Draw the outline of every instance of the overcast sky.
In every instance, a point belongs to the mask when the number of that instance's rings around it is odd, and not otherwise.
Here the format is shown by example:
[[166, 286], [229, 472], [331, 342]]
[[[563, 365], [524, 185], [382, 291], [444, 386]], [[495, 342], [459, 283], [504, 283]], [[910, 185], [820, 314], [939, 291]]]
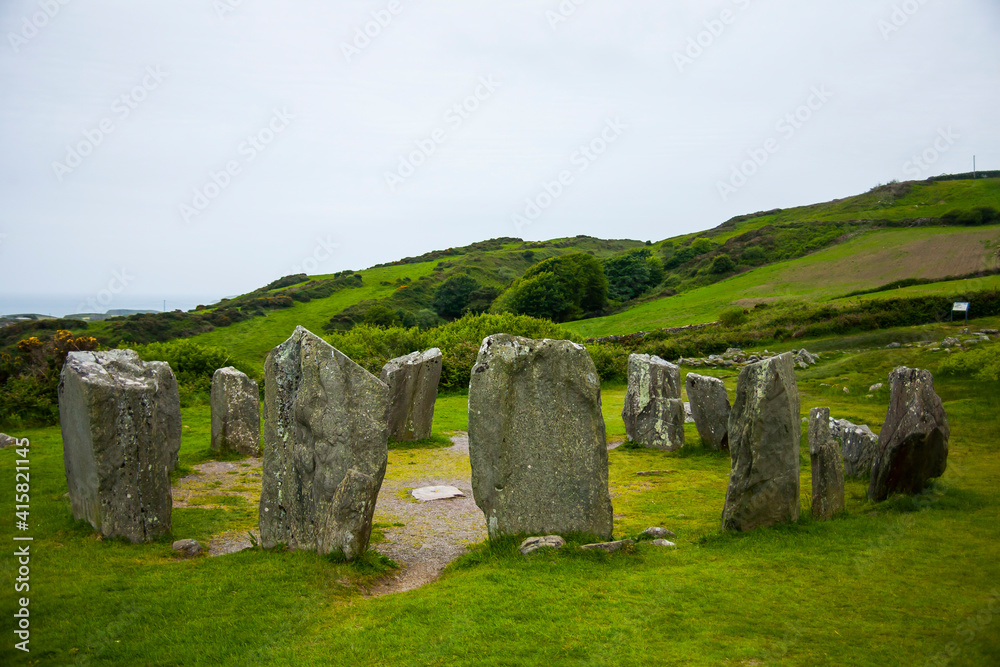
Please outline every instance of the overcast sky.
[[273, 2], [262, 0], [4, 0], [0, 13], [0, 312], [147, 307], [186, 307], [253, 289], [283, 275], [357, 269], [427, 251], [506, 235], [535, 240], [577, 235], [655, 240], [715, 226], [736, 214], [851, 196], [880, 183], [971, 170], [973, 153], [981, 169], [1000, 169], [1000, 1], [988, 0], [832, 0], [825, 2], [734, 0], [688, 2], [584, 0]]

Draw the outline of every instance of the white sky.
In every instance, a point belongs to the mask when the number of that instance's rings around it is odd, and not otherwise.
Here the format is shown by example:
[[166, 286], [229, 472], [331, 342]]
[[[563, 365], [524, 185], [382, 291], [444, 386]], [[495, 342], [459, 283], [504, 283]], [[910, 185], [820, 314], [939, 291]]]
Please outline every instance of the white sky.
[[[971, 170], [973, 153], [980, 169], [1000, 169], [1000, 3], [995, 0], [842, 0], [822, 2], [743, 0], [676, 2], [588, 0], [289, 2], [222, 0], [174, 0], [157, 3], [116, 0], [5, 0], [0, 15], [0, 312], [40, 310], [58, 298], [67, 310], [100, 296], [100, 309], [181, 304], [241, 293], [298, 270], [324, 274], [504, 235], [539, 240], [574, 235], [656, 240], [714, 226], [737, 214], [851, 196], [882, 182]], [[751, 152], [764, 153], [772, 151], [752, 176], [722, 199], [718, 187]], [[393, 190], [385, 179], [422, 141], [435, 151]], [[343, 49], [372, 18], [372, 11], [392, 18], [364, 48], [346, 57]], [[511, 216], [526, 213], [526, 197], [548, 205], [529, 225], [515, 225]], [[217, 193], [210, 179], [232, 160], [239, 169]], [[245, 142], [271, 125], [283, 130], [259, 150]], [[941, 130], [937, 158], [927, 166], [906, 162], [932, 148]], [[698, 35], [706, 46], [687, 64], [676, 60]], [[562, 171], [567, 183], [550, 203], [542, 183], [557, 181]], [[798, 127], [778, 122], [811, 100]], [[478, 92], [465, 119], [448, 111]], [[577, 152], [588, 143], [600, 150], [602, 133], [612, 141], [601, 155]], [[207, 186], [212, 201], [194, 201]], [[66, 158], [70, 146], [89, 155]], [[86, 137], [103, 136], [90, 152]]]

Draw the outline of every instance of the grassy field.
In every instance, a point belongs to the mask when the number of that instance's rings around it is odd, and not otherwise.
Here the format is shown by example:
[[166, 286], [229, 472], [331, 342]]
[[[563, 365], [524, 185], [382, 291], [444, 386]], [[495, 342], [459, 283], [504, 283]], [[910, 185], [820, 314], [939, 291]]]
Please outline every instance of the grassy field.
[[[828, 301], [854, 291], [878, 287], [903, 278], [937, 278], [997, 267], [1000, 262], [997, 252], [1000, 247], [1000, 227], [990, 227], [962, 229], [944, 227], [887, 229], [870, 232], [852, 240], [801, 258], [761, 267], [714, 284], [670, 297], [646, 302], [610, 316], [567, 323], [562, 326], [583, 337], [617, 334], [713, 321], [729, 306], [792, 298]], [[961, 281], [931, 284], [884, 292], [878, 296], [910, 295], [988, 289], [1000, 287], [1000, 275]]]
[[[807, 444], [801, 443], [802, 520], [797, 524], [740, 535], [721, 534], [719, 524], [729, 469], [728, 455], [705, 452], [689, 424], [686, 447], [677, 454], [620, 448], [609, 453], [616, 536], [633, 536], [648, 526], [661, 525], [677, 533], [677, 550], [664, 550], [641, 543], [634, 551], [610, 556], [570, 550], [520, 557], [514, 540], [481, 545], [452, 565], [439, 582], [405, 593], [369, 600], [357, 589], [383, 572], [375, 559], [348, 566], [310, 553], [250, 550], [216, 558], [174, 559], [169, 540], [142, 546], [98, 539], [87, 524], [71, 520], [58, 427], [16, 433], [31, 440], [31, 593], [31, 654], [23, 655], [12, 648], [14, 594], [0, 595], [0, 615], [9, 625], [0, 653], [0, 664], [149, 664], [624, 665], [642, 664], [819, 665], [945, 664], [980, 665], [1000, 663], [1000, 562], [997, 558], [1000, 461], [1000, 386], [938, 375], [936, 385], [945, 402], [952, 430], [948, 470], [935, 486], [921, 497], [869, 504], [863, 480], [847, 483], [847, 510], [831, 522], [813, 522], [809, 511], [810, 475]], [[819, 365], [798, 374], [803, 410], [828, 405], [835, 415], [880, 428], [889, 396], [883, 391], [867, 398], [867, 386], [884, 380], [896, 364], [935, 368], [943, 357], [915, 349], [883, 350], [884, 337], [865, 336], [796, 343], [824, 351]], [[195, 507], [173, 511], [174, 536], [200, 539], [253, 525], [257, 508], [236, 503], [218, 508]], [[210, 459], [207, 408], [186, 408], [181, 464], [185, 468]], [[460, 393], [440, 397], [434, 431], [444, 433], [466, 428], [466, 397]], [[0, 537], [12, 545], [15, 450], [0, 450], [0, 475], [9, 481], [0, 494], [6, 516]], [[602, 395], [609, 440], [620, 439], [624, 386], [609, 386]], [[11, 592], [17, 572], [13, 557], [4, 557], [0, 585]], [[938, 325], [882, 335], [938, 336], [951, 329]], [[413, 459], [412, 451], [391, 450], [389, 472]], [[660, 476], [638, 477], [636, 471], [669, 470]], [[732, 392], [736, 373], [720, 372]], [[418, 451], [430, 461], [438, 449]]]

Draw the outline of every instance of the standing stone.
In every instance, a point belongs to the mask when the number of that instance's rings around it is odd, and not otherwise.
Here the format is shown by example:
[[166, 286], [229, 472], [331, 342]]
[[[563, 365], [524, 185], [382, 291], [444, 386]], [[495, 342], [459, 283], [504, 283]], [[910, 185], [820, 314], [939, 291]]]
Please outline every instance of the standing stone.
[[255, 381], [233, 367], [227, 367], [216, 371], [213, 376], [211, 391], [211, 447], [213, 451], [225, 453], [234, 452], [251, 456], [259, 456], [260, 442], [260, 406], [258, 385]]
[[681, 399], [680, 368], [656, 356], [631, 354], [628, 363], [628, 386], [622, 415], [629, 441], [651, 448], [669, 451], [674, 451], [684, 446], [684, 433], [685, 411]]
[[839, 443], [831, 434], [829, 408], [814, 408], [810, 411], [808, 435], [810, 451], [812, 482], [812, 513], [815, 518], [826, 520], [845, 508], [844, 475], [843, 465]]
[[122, 537], [134, 542], [150, 542], [170, 532], [172, 501], [169, 472], [176, 466], [181, 441], [181, 420], [178, 387], [169, 365], [163, 362], [143, 362], [133, 350], [112, 350], [104, 352], [70, 352], [63, 367], [58, 393], [66, 477], [74, 518], [86, 520], [105, 537]]
[[416, 352], [391, 360], [383, 367], [379, 379], [388, 385], [390, 398], [389, 425], [389, 437], [399, 441], [418, 440], [430, 437], [437, 391], [442, 369], [442, 354], [439, 349], [433, 348], [422, 353]]
[[871, 500], [882, 501], [893, 493], [918, 494], [930, 479], [940, 477], [946, 470], [950, 430], [942, 401], [934, 389], [932, 374], [928, 371], [899, 367], [890, 374], [890, 403], [886, 419], [879, 436], [879, 449], [873, 464], [868, 495]]
[[294, 549], [313, 550], [323, 554], [341, 550], [348, 561], [362, 555], [367, 549], [377, 497], [387, 466], [387, 422], [389, 403], [387, 386], [323, 340], [299, 326], [290, 338], [269, 353], [265, 363], [265, 417], [262, 490], [258, 512], [262, 546], [269, 548], [280, 542]]
[[835, 420], [831, 419], [830, 426], [832, 436], [841, 443], [843, 457], [844, 473], [846, 477], [870, 479], [871, 470], [874, 459], [878, 451], [878, 438], [867, 425], [856, 425], [846, 420]]
[[500, 333], [484, 339], [471, 375], [469, 395], [469, 445], [474, 499], [485, 515], [490, 538], [524, 533], [530, 535], [588, 533], [607, 539], [612, 535], [613, 514], [608, 488], [608, 461], [605, 426], [601, 410], [600, 381], [594, 364], [585, 347], [568, 341], [533, 340]]
[[728, 435], [728, 424], [731, 408], [723, 380], [711, 377], [690, 373], [686, 377], [686, 388], [697, 430], [704, 446], [712, 450], [727, 450], [729, 446]]
[[799, 517], [799, 451], [801, 434], [800, 399], [794, 372], [794, 358], [790, 352], [745, 367], [739, 374], [736, 397], [729, 420], [729, 442], [732, 465], [722, 520], [723, 530], [746, 531], [783, 522], [796, 521]]

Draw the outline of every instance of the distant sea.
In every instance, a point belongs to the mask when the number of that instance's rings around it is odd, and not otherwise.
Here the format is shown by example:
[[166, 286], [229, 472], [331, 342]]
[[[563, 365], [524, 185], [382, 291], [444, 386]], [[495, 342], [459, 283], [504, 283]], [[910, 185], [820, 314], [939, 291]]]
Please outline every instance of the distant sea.
[[208, 305], [220, 301], [221, 295], [166, 295], [162, 296], [152, 295], [115, 295], [107, 304], [96, 301], [93, 294], [83, 295], [20, 295], [0, 294], [0, 315], [27, 314], [39, 314], [57, 317], [84, 312], [93, 312], [104, 313], [108, 311], [121, 309], [163, 311], [165, 302], [166, 310], [192, 310], [198, 305]]

